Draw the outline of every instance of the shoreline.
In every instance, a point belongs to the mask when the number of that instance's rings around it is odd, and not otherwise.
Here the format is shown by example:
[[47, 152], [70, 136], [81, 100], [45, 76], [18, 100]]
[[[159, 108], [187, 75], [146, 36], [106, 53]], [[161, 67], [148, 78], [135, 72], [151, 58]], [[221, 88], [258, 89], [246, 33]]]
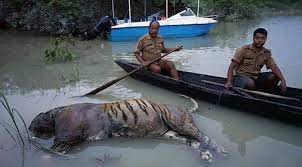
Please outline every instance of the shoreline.
[[[16, 4], [12, 5], [12, 2], [2, 2], [0, 8], [0, 29], [6, 30], [13, 30], [23, 32], [31, 32], [53, 36], [67, 35], [71, 35], [78, 38], [82, 33], [91, 31], [101, 17], [111, 12], [111, 5], [110, 1], [101, 3], [101, 2], [86, 3], [86, 1], [82, 0], [72, 3], [67, 3], [68, 1], [63, 0], [59, 2], [55, 2], [59, 4], [49, 4], [37, 1], [25, 1], [24, 4]], [[295, 15], [299, 16], [302, 15], [302, 10], [297, 5], [302, 3], [296, 2], [296, 4], [286, 4], [270, 3], [271, 7], [264, 7], [263, 3], [258, 13], [254, 12], [254, 10], [259, 8], [254, 4], [247, 4], [247, 2], [239, 2], [247, 6], [241, 6], [241, 8], [237, 8], [238, 4], [234, 3], [226, 9], [220, 3], [224, 3], [218, 1], [217, 4], [211, 4], [207, 1], [201, 8], [201, 15], [217, 14], [220, 22], [235, 22], [244, 19], [256, 19], [260, 17], [271, 17], [283, 15]], [[137, 1], [139, 2], [133, 2], [132, 6], [133, 21], [138, 21], [140, 17], [144, 15], [144, 12], [141, 6], [143, 2]], [[119, 1], [116, 5], [116, 16], [120, 19], [126, 16], [127, 18], [127, 6]], [[163, 11], [162, 7], [157, 4], [151, 4], [147, 13], [154, 13], [158, 11]], [[196, 9], [195, 4], [184, 4], [192, 8], [195, 13]], [[274, 8], [274, 6], [279, 8]]]

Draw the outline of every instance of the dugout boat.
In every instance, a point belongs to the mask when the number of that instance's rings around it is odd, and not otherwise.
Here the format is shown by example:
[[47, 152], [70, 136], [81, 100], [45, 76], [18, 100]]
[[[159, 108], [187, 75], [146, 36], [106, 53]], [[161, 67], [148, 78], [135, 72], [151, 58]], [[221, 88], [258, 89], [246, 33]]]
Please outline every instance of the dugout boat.
[[[169, 90], [175, 92], [187, 95], [191, 97], [226, 106], [233, 107], [245, 112], [255, 113], [273, 118], [276, 118], [280, 120], [288, 121], [293, 124], [298, 125], [302, 125], [302, 89], [288, 87], [287, 91], [285, 95], [272, 94], [258, 91], [252, 91], [235, 87], [230, 89], [225, 89], [224, 85], [226, 78], [182, 71], [179, 71], [180, 80], [176, 80], [166, 75], [153, 73], [144, 69], [142, 69], [131, 75], [131, 77]], [[140, 67], [140, 65], [124, 60], [118, 60], [114, 62], [127, 72], [130, 72]]]

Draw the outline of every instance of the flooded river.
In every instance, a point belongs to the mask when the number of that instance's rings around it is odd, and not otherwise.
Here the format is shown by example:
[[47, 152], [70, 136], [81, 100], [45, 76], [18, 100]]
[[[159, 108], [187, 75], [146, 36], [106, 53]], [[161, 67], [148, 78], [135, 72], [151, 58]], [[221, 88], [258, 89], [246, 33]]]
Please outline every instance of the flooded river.
[[[49, 154], [32, 146], [23, 152], [6, 131], [4, 127], [0, 126], [0, 167], [13, 166], [43, 167], [53, 166], [62, 167], [67, 166], [80, 167], [85, 166], [132, 167], [137, 166], [152, 167], [156, 166], [165, 167], [171, 166], [176, 167], [188, 166], [193, 167], [201, 166], [226, 167], [240, 166], [251, 167], [257, 166], [262, 167], [270, 166], [281, 167], [287, 166], [296, 167], [302, 166], [302, 127], [298, 127], [285, 123], [227, 108], [214, 104], [198, 101], [199, 107], [194, 117], [200, 129], [205, 133], [214, 138], [228, 150], [230, 154], [228, 158], [214, 157], [213, 164], [208, 164], [201, 160], [198, 154], [180, 142], [155, 139], [117, 139], [89, 142], [76, 146], [69, 154], [75, 158], [68, 158]], [[135, 60], [132, 50], [136, 42], [110, 42], [97, 40], [91, 41], [76, 41], [76, 47], [71, 51], [80, 58], [77, 63], [52, 64], [44, 64], [43, 59], [44, 50], [49, 47], [49, 37], [27, 33], [0, 31], [0, 76], [1, 86], [0, 91], [4, 93], [11, 107], [16, 108], [22, 115], [27, 125], [39, 113], [55, 107], [75, 103], [85, 102], [100, 103], [140, 97], [162, 103], [189, 107], [193, 106], [189, 100], [169, 91], [129, 78], [122, 81], [91, 97], [72, 97], [84, 94], [100, 85], [126, 74], [123, 70], [114, 64], [114, 60], [120, 59]], [[252, 32], [259, 27], [265, 27], [268, 31], [268, 40], [265, 47], [272, 49], [273, 56], [283, 73], [289, 86], [302, 88], [302, 79], [299, 73], [302, 68], [301, 46], [302, 38], [302, 16], [282, 16], [284, 17], [266, 18], [261, 20], [239, 21], [235, 23], [219, 23], [210, 34], [201, 37], [180, 39], [169, 39], [165, 41], [167, 47], [173, 47], [179, 45], [184, 45], [184, 49], [167, 57], [174, 61], [178, 69], [200, 73], [225, 77], [228, 66], [236, 48], [252, 42]], [[1, 104], [0, 109], [0, 121], [5, 125], [4, 121], [11, 122], [8, 114]], [[52, 144], [53, 140], [39, 140], [48, 147]], [[104, 161], [98, 159], [107, 155], [111, 155]], [[22, 128], [22, 123], [18, 119], [18, 124]]]

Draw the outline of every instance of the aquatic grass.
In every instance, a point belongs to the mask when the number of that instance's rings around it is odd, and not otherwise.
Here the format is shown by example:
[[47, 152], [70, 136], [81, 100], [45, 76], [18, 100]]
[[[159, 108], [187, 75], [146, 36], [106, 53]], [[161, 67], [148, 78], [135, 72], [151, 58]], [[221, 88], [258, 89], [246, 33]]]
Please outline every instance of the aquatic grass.
[[[10, 123], [8, 123], [8, 122], [3, 120], [3, 122], [7, 125], [5, 125], [3, 123], [4, 127], [6, 127], [6, 128], [9, 127], [10, 129], [13, 130], [16, 135], [16, 137], [19, 144], [19, 145], [21, 145], [21, 140], [20, 140], [20, 137], [18, 136], [17, 131]], [[6, 126], [8, 126], [6, 127]]]
[[25, 121], [22, 116], [19, 112], [19, 111], [13, 108], [12, 110], [16, 112], [21, 120], [22, 120], [23, 126], [25, 127], [26, 135], [27, 133], [28, 143], [30, 143], [30, 137], [27, 126], [25, 122]]
[[25, 145], [24, 141], [19, 128], [16, 122], [16, 120], [14, 116], [14, 111], [16, 111], [12, 108], [10, 106], [5, 96], [3, 94], [1, 95], [3, 99], [4, 100], [0, 99], [1, 104], [2, 104], [10, 116], [11, 119], [17, 132], [17, 136], [20, 138], [22, 145], [20, 146], [24, 147]]
[[75, 61], [73, 68], [74, 73], [75, 72], [74, 76], [76, 80], [78, 83], [78, 85], [80, 81], [79, 70], [79, 61]]
[[[1, 121], [0, 123], [4, 128], [7, 133], [8, 133], [15, 143], [16, 146], [17, 144], [17, 142], [14, 136], [8, 129], [6, 126], [7, 125], [4, 125]], [[13, 145], [13, 147], [14, 147], [14, 146]]]

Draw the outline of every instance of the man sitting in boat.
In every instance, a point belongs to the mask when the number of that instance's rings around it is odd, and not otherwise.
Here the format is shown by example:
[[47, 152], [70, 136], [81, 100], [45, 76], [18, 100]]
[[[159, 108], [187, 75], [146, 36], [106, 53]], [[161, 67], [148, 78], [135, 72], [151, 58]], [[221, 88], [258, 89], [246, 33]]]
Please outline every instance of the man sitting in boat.
[[[152, 21], [151, 21], [148, 28], [149, 32], [148, 34], [140, 38], [134, 50], [134, 53], [139, 62], [144, 66], [150, 63], [151, 61], [161, 57], [161, 53], [166, 53], [173, 50], [179, 51], [181, 49], [179, 48], [167, 48], [164, 46], [164, 42], [162, 38], [163, 37], [158, 36], [158, 32], [160, 27], [159, 21], [154, 20]], [[178, 73], [173, 62], [163, 59], [162, 59], [157, 62], [150, 65], [149, 64], [148, 70], [149, 70], [156, 73], [167, 72], [175, 79], [179, 79]]]
[[[270, 50], [264, 47], [263, 47], [266, 41], [267, 37], [267, 31], [263, 28], [259, 28], [254, 31], [253, 36], [253, 43], [249, 45], [246, 45], [238, 49], [237, 50], [229, 66], [227, 74], [227, 81], [225, 84], [226, 89], [233, 85], [237, 87], [249, 89], [253, 90], [257, 89], [257, 90], [270, 92], [274, 90], [280, 81], [280, 89], [281, 89], [280, 93], [285, 93], [287, 88], [285, 80], [280, 70], [276, 64], [273, 58]], [[271, 69], [272, 72], [265, 72], [261, 73], [261, 70], [264, 65], [266, 65], [267, 69]]]

